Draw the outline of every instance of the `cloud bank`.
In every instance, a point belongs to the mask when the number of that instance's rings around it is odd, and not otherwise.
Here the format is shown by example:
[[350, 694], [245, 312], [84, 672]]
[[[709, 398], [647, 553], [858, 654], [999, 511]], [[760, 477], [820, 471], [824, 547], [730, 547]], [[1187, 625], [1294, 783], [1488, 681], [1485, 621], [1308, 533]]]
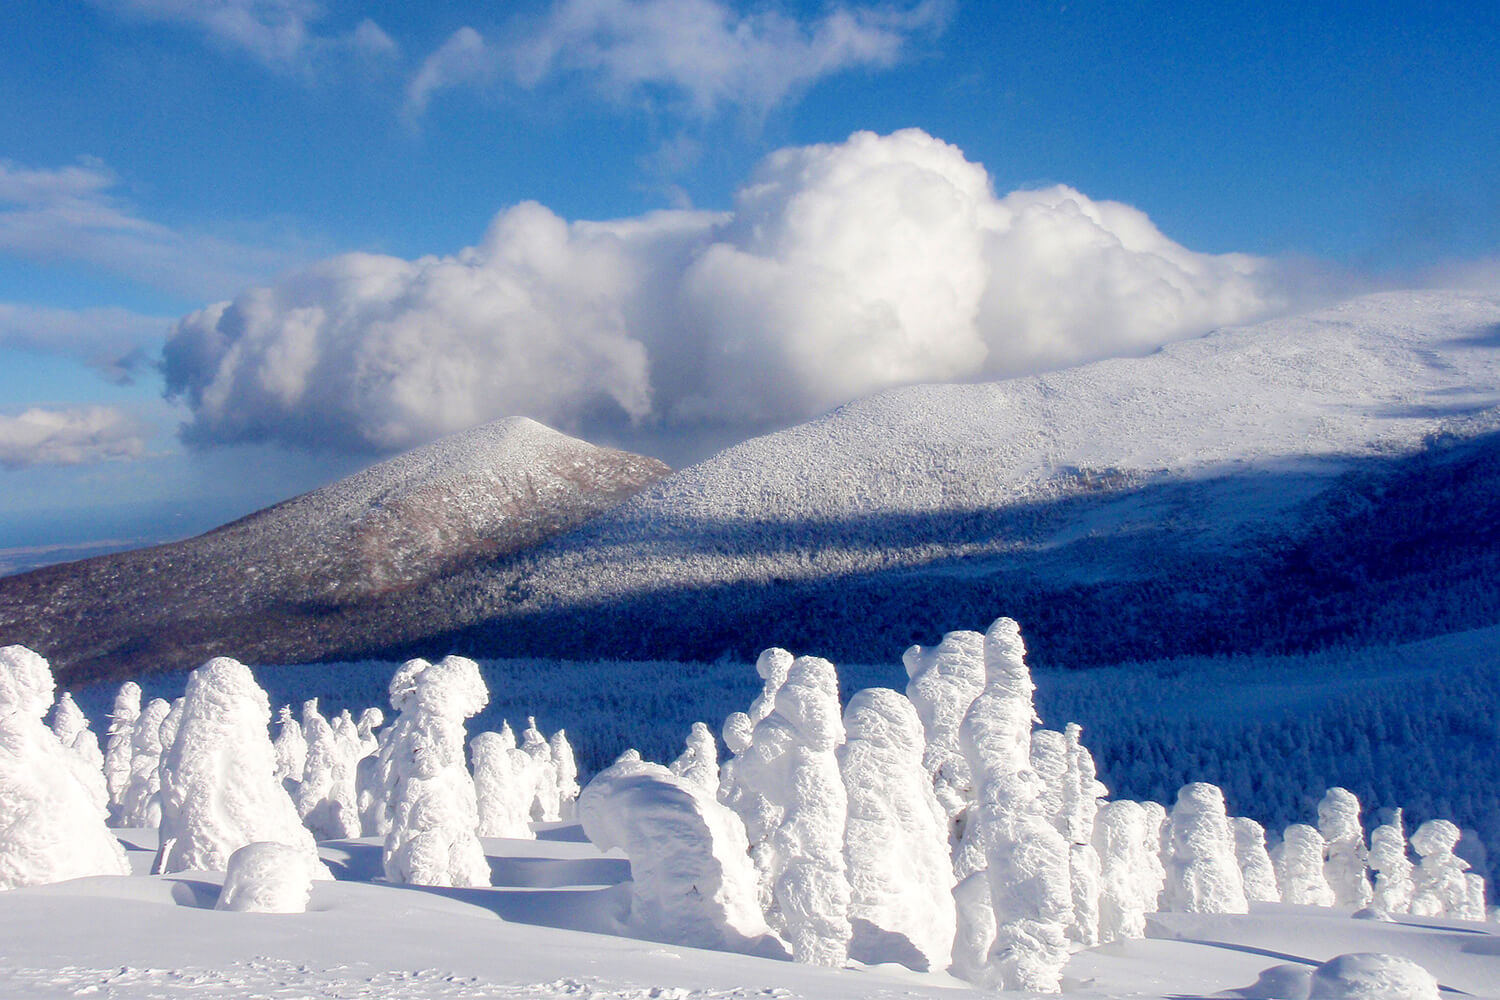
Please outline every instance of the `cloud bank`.
[[192, 409], [184, 437], [200, 444], [258, 441], [375, 452], [406, 448], [505, 414], [525, 414], [563, 429], [649, 427], [668, 432], [718, 424], [748, 433], [796, 421], [886, 387], [919, 382], [1003, 378], [1151, 348], [1222, 325], [1255, 319], [1284, 306], [1274, 267], [1258, 257], [1194, 253], [1165, 237], [1141, 211], [1060, 186], [996, 196], [985, 168], [919, 130], [883, 136], [859, 132], [844, 143], [781, 150], [760, 164], [727, 213], [667, 212], [608, 222], [567, 222], [539, 204], [525, 203], [498, 214], [479, 244], [452, 255], [408, 260], [365, 254], [343, 255], [182, 318], [169, 336], [164, 355], [168, 392]]
[[0, 302], [0, 349], [17, 349], [35, 353], [58, 355], [83, 363], [114, 384], [130, 384], [142, 370], [150, 367], [161, 341], [172, 324], [172, 319], [145, 315], [114, 307], [72, 310]]
[[626, 100], [645, 95], [664, 97], [703, 117], [730, 105], [763, 114], [824, 77], [855, 68], [885, 68], [899, 60], [914, 34], [943, 27], [951, 0], [865, 5], [836, 4], [820, 17], [804, 21], [765, 4], [743, 13], [726, 0], [558, 0], [543, 18], [499, 40], [487, 39], [472, 27], [462, 27], [426, 59], [408, 86], [406, 115], [419, 117], [436, 93], [458, 87], [491, 85], [504, 79], [529, 89], [554, 79], [581, 79], [613, 100]]
[[134, 458], [144, 454], [149, 429], [116, 407], [91, 406], [64, 410], [29, 409], [15, 417], [0, 415], [0, 466], [11, 470], [38, 465], [73, 465], [113, 459]]

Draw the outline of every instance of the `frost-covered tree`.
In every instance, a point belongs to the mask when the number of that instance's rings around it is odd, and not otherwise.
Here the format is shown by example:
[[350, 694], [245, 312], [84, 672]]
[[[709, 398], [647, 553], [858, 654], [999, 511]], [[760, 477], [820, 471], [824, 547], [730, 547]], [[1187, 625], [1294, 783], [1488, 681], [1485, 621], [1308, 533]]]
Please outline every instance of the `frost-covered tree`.
[[1211, 783], [1195, 782], [1184, 786], [1179, 792], [1171, 815], [1172, 857], [1167, 863], [1166, 899], [1169, 910], [1193, 913], [1247, 913], [1248, 907], [1242, 877], [1235, 853], [1235, 838], [1228, 820], [1222, 791]]
[[[950, 847], [955, 853], [963, 837], [964, 815], [973, 796], [971, 771], [959, 745], [959, 728], [971, 704], [985, 685], [984, 638], [981, 633], [965, 630], [946, 633], [937, 647], [912, 646], [903, 653], [903, 662], [909, 681], [905, 690], [922, 723], [925, 737], [924, 766], [948, 818]], [[961, 879], [972, 873], [966, 870], [957, 875]]]
[[1280, 895], [1274, 866], [1267, 849], [1264, 828], [1255, 820], [1244, 817], [1235, 817], [1231, 819], [1234, 836], [1235, 855], [1241, 872], [1245, 895], [1248, 902], [1280, 902]]
[[384, 713], [377, 707], [371, 706], [362, 711], [357, 724], [357, 736], [360, 744], [359, 759], [378, 752], [379, 744], [379, 737], [377, 732], [384, 723]]
[[475, 786], [464, 760], [464, 721], [482, 709], [490, 697], [475, 661], [452, 655], [415, 673], [412, 692], [400, 699], [398, 729], [393, 742], [393, 791], [390, 801], [391, 827], [386, 836], [383, 855], [384, 871], [389, 881], [440, 886], [489, 885], [490, 870], [477, 836], [478, 818]]
[[785, 955], [769, 931], [756, 900], [756, 876], [748, 856], [743, 828], [735, 813], [718, 803], [714, 795], [659, 766], [635, 759], [623, 759], [596, 776], [580, 794], [577, 812], [586, 835], [598, 849], [622, 848], [632, 866], [630, 923], [637, 933], [650, 938], [697, 947]]
[[1150, 871], [1156, 889], [1156, 906], [1154, 912], [1165, 905], [1166, 866], [1172, 854], [1170, 814], [1162, 804], [1152, 800], [1141, 801], [1142, 808], [1146, 814], [1145, 849], [1153, 862]]
[[42, 721], [52, 701], [55, 688], [50, 666], [44, 658], [22, 645], [0, 647], [0, 834], [0, 890], [43, 884], [92, 875], [128, 875], [130, 871], [123, 849], [106, 826], [107, 807], [78, 779], [72, 756]]
[[361, 827], [351, 769], [353, 765], [349, 737], [353, 736], [356, 750], [359, 743], [352, 731], [341, 736], [319, 711], [316, 698], [304, 704], [302, 727], [307, 746], [303, 775], [296, 792], [296, 803], [303, 822], [319, 841], [361, 836]]
[[838, 967], [846, 962], [851, 929], [848, 918], [849, 887], [843, 853], [847, 800], [835, 751], [844, 738], [835, 668], [827, 660], [802, 655], [793, 661], [775, 696], [774, 710], [756, 726], [743, 774], [781, 815], [766, 842], [773, 923], [791, 943], [794, 958], [799, 962]]
[[105, 749], [104, 770], [109, 799], [111, 823], [118, 823], [126, 792], [131, 780], [132, 739], [136, 722], [141, 712], [141, 688], [135, 682], [127, 681], [120, 688], [115, 698], [109, 724]]
[[1372, 894], [1372, 904], [1389, 914], [1402, 914], [1410, 911], [1414, 890], [1413, 878], [1415, 867], [1407, 857], [1406, 842], [1402, 809], [1394, 809], [1390, 823], [1378, 826], [1370, 834], [1369, 866], [1374, 875]]
[[1070, 883], [1074, 917], [1068, 929], [1068, 937], [1087, 948], [1099, 944], [1098, 933], [1101, 862], [1092, 840], [1100, 802], [1109, 791], [1097, 778], [1097, 769], [1091, 753], [1082, 742], [1082, 726], [1070, 722], [1064, 732], [1067, 751], [1067, 768], [1063, 788], [1060, 830], [1069, 844]]
[[1156, 829], [1153, 825], [1155, 821], [1138, 802], [1124, 800], [1105, 803], [1096, 819], [1093, 842], [1100, 859], [1099, 940], [1103, 943], [1123, 938], [1142, 938], [1145, 932], [1145, 914], [1156, 911], [1162, 880], [1161, 866], [1155, 848]]
[[[970, 805], [962, 849], [982, 849], [985, 869], [972, 872], [955, 891], [960, 915], [954, 955], [956, 969], [971, 979], [1003, 989], [1057, 993], [1068, 952], [1066, 934], [1072, 911], [1067, 842], [1040, 808], [1041, 782], [1030, 766], [1031, 734], [1037, 719], [1033, 705], [1034, 686], [1024, 659], [1025, 650], [1016, 621], [1001, 617], [987, 630], [984, 645], [986, 686], [969, 708], [960, 727], [960, 743], [972, 775], [975, 799]], [[986, 954], [976, 954], [989, 920], [995, 928]]]
[[300, 784], [305, 771], [308, 746], [301, 725], [293, 715], [290, 705], [282, 705], [276, 723], [279, 728], [273, 744], [276, 754], [278, 779], [288, 786], [288, 791], [296, 795], [296, 786]]
[[575, 755], [564, 729], [557, 729], [549, 740], [552, 760], [557, 773], [560, 812], [563, 819], [571, 819], [580, 790], [578, 779], [578, 768]]
[[1469, 881], [1465, 876], [1469, 865], [1454, 852], [1461, 838], [1461, 830], [1454, 824], [1442, 818], [1424, 822], [1411, 836], [1411, 846], [1421, 859], [1414, 876], [1414, 891], [1410, 912], [1420, 916], [1448, 916], [1460, 919], [1484, 920], [1483, 896], [1475, 908]]
[[123, 795], [118, 824], [122, 827], [156, 829], [161, 819], [159, 796], [160, 784], [159, 766], [163, 751], [161, 740], [162, 725], [171, 710], [171, 705], [163, 699], [157, 698], [151, 700], [140, 713], [132, 729], [132, 748], [130, 780]]
[[752, 702], [748, 714], [752, 724], [757, 724], [774, 710], [776, 696], [780, 686], [784, 683], [794, 659], [793, 655], [787, 650], [777, 647], [772, 647], [763, 651], [757, 658], [756, 669], [763, 683], [762, 691]]
[[158, 787], [165, 787], [168, 777], [167, 771], [170, 765], [167, 752], [175, 742], [181, 723], [185, 699], [180, 697], [173, 701], [167, 714], [163, 719], [160, 727], [159, 740], [162, 750], [158, 763]]
[[1335, 897], [1324, 872], [1326, 845], [1324, 839], [1317, 829], [1307, 824], [1291, 824], [1284, 830], [1282, 842], [1272, 854], [1282, 902], [1302, 905], [1333, 906]]
[[1369, 904], [1372, 898], [1372, 889], [1367, 873], [1368, 850], [1365, 846], [1359, 799], [1346, 788], [1335, 787], [1328, 789], [1318, 807], [1318, 827], [1326, 843], [1324, 868], [1325, 877], [1334, 893], [1336, 905], [1359, 909]]
[[528, 725], [522, 736], [520, 749], [532, 759], [535, 791], [530, 811], [532, 820], [542, 822], [555, 822], [559, 820], [561, 803], [557, 769], [552, 757], [550, 745], [537, 728], [535, 717], [528, 717]]
[[[535, 839], [535, 834], [529, 824], [529, 808], [532, 798], [526, 772], [518, 773], [513, 735], [509, 741], [500, 733], [485, 732], [477, 735], [470, 743], [478, 814], [477, 834], [482, 837], [501, 837], [521, 839]], [[524, 767], [529, 768], [528, 756]]]
[[948, 845], [947, 815], [938, 802], [922, 760], [923, 740], [921, 723], [910, 701], [892, 689], [875, 688], [859, 691], [850, 700], [843, 717], [846, 741], [837, 752], [849, 803], [844, 848], [851, 894], [849, 912], [853, 932], [849, 954], [864, 963], [899, 962], [921, 971], [946, 969], [950, 961], [956, 920], [952, 892], [954, 882]]
[[229, 657], [215, 657], [195, 670], [188, 679], [176, 738], [164, 754], [161, 836], [154, 872], [167, 873], [188, 870], [225, 870], [230, 856], [241, 847], [257, 841], [275, 841], [296, 850], [323, 873], [312, 835], [304, 828], [288, 793], [276, 777], [276, 755], [269, 736], [270, 708], [268, 698], [245, 665]]
[[77, 778], [86, 788], [97, 805], [108, 812], [109, 794], [103, 769], [104, 761], [99, 742], [82, 710], [77, 706], [69, 692], [63, 692], [53, 710], [52, 731], [68, 754]]
[[695, 785], [708, 794], [716, 797], [720, 781], [720, 776], [716, 741], [706, 724], [696, 721], [691, 727], [683, 753], [669, 766], [672, 773]]
[[401, 713], [411, 705], [416, 691], [417, 679], [431, 664], [423, 658], [414, 658], [404, 662], [394, 673], [387, 687], [390, 704], [396, 715], [394, 721], [379, 732], [376, 753], [361, 761], [356, 770], [357, 798], [362, 830], [366, 836], [384, 837], [389, 833], [392, 819], [391, 804], [398, 792], [401, 775], [396, 766], [396, 748], [403, 739], [410, 739], [416, 713], [409, 713], [403, 721]]
[[239, 912], [280, 913], [301, 913], [306, 911], [314, 880], [326, 876], [320, 865], [314, 865], [304, 850], [277, 842], [261, 841], [251, 843], [237, 849], [229, 856], [224, 884], [214, 909]]

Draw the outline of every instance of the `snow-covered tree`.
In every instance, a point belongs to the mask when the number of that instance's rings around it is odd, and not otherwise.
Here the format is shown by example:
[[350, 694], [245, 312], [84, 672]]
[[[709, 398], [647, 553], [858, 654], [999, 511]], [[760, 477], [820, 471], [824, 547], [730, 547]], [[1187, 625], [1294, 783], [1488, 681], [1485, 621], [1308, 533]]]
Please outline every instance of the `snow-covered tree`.
[[361, 761], [356, 770], [357, 799], [363, 833], [368, 836], [385, 837], [390, 831], [392, 818], [391, 804], [397, 794], [401, 773], [396, 766], [396, 748], [403, 739], [409, 740], [415, 723], [416, 712], [409, 713], [403, 721], [401, 712], [411, 705], [416, 691], [417, 679], [431, 664], [423, 658], [413, 658], [404, 662], [394, 673], [387, 687], [390, 704], [396, 715], [394, 721], [379, 732], [376, 753]]
[[126, 792], [131, 780], [132, 739], [136, 722], [141, 710], [141, 688], [134, 681], [127, 681], [120, 688], [115, 698], [109, 724], [105, 749], [104, 769], [108, 794], [111, 821], [118, 823]]
[[[985, 868], [971, 873], [955, 891], [960, 915], [954, 954], [956, 970], [974, 980], [1003, 989], [1057, 993], [1068, 952], [1066, 934], [1072, 911], [1067, 842], [1040, 809], [1041, 782], [1030, 766], [1031, 733], [1037, 720], [1032, 699], [1034, 688], [1024, 658], [1025, 650], [1016, 621], [1002, 617], [987, 630], [984, 645], [986, 686], [969, 708], [960, 727], [960, 743], [972, 775], [974, 790], [961, 850], [982, 850]], [[993, 937], [986, 954], [977, 955], [988, 920], [993, 920]]]
[[[937, 647], [912, 646], [903, 653], [903, 662], [909, 681], [905, 690], [922, 723], [925, 737], [924, 766], [948, 818], [950, 847], [955, 853], [963, 837], [964, 815], [973, 796], [971, 769], [959, 746], [959, 729], [970, 706], [985, 686], [984, 635], [965, 630], [946, 633]], [[957, 873], [961, 880], [972, 872], [965, 871]]]
[[1291, 824], [1284, 830], [1282, 842], [1272, 854], [1282, 902], [1303, 905], [1334, 906], [1335, 895], [1327, 882], [1324, 867], [1326, 843], [1317, 829], [1307, 824]]
[[1100, 859], [1099, 940], [1103, 943], [1123, 938], [1142, 938], [1145, 932], [1145, 914], [1156, 911], [1162, 880], [1162, 871], [1155, 847], [1156, 831], [1153, 820], [1139, 802], [1123, 800], [1105, 803], [1096, 819], [1093, 842]]
[[278, 779], [288, 786], [288, 790], [295, 795], [304, 774], [308, 747], [301, 725], [293, 715], [290, 705], [282, 705], [276, 723], [279, 728], [273, 744], [276, 754]]
[[1247, 913], [1248, 906], [1240, 870], [1235, 853], [1235, 838], [1228, 820], [1223, 794], [1218, 787], [1209, 783], [1195, 782], [1184, 786], [1179, 792], [1171, 815], [1172, 855], [1167, 864], [1166, 899], [1169, 910], [1193, 913]]
[[1405, 834], [1402, 809], [1394, 809], [1390, 823], [1378, 826], [1370, 834], [1369, 868], [1374, 874], [1372, 893], [1372, 904], [1388, 914], [1400, 914], [1410, 912], [1414, 890], [1414, 866], [1407, 856]]
[[1235, 855], [1241, 872], [1245, 895], [1248, 902], [1277, 902], [1281, 900], [1274, 866], [1267, 850], [1264, 828], [1255, 820], [1244, 817], [1235, 817], [1231, 819], [1234, 836]]
[[482, 709], [490, 697], [475, 661], [452, 655], [415, 673], [412, 692], [400, 699], [397, 729], [393, 742], [393, 789], [390, 801], [391, 827], [386, 835], [383, 856], [385, 874], [390, 881], [439, 886], [489, 885], [490, 871], [477, 835], [478, 819], [475, 785], [464, 761], [464, 721]]
[[1420, 916], [1448, 916], [1461, 919], [1484, 920], [1483, 906], [1475, 910], [1468, 881], [1465, 877], [1469, 865], [1454, 853], [1462, 832], [1455, 824], [1441, 818], [1424, 822], [1411, 836], [1411, 846], [1421, 859], [1414, 876], [1414, 892], [1410, 912]]
[[353, 779], [349, 737], [353, 736], [357, 751], [357, 738], [352, 732], [341, 736], [320, 712], [315, 698], [304, 704], [302, 726], [307, 748], [303, 774], [296, 793], [296, 803], [303, 822], [319, 841], [361, 836], [361, 828]]
[[1334, 893], [1336, 905], [1358, 909], [1368, 905], [1372, 898], [1372, 889], [1367, 873], [1368, 850], [1365, 846], [1359, 799], [1346, 788], [1336, 787], [1328, 789], [1318, 807], [1318, 828], [1325, 840], [1325, 877]]
[[[526, 773], [518, 773], [513, 735], [509, 741], [500, 733], [486, 732], [477, 735], [470, 743], [478, 814], [477, 834], [482, 837], [502, 837], [533, 840], [536, 836], [529, 824], [532, 795]], [[528, 758], [524, 767], [530, 766]]]
[[92, 799], [107, 813], [109, 802], [109, 793], [103, 769], [104, 759], [98, 740], [82, 710], [77, 706], [69, 692], [63, 692], [53, 710], [52, 731], [68, 754], [77, 778], [88, 790]]
[[1156, 906], [1152, 913], [1165, 905], [1166, 866], [1172, 854], [1171, 839], [1171, 822], [1170, 815], [1164, 805], [1152, 800], [1145, 800], [1140, 803], [1146, 815], [1146, 826], [1144, 847], [1152, 863], [1148, 876], [1154, 880], [1156, 895]]
[[259, 841], [241, 846], [228, 857], [225, 881], [214, 909], [239, 912], [282, 913], [301, 913], [306, 911], [314, 880], [327, 875], [302, 849], [277, 842]]
[[696, 721], [691, 727], [683, 753], [669, 766], [672, 773], [697, 786], [706, 793], [716, 797], [720, 781], [720, 776], [716, 741], [706, 724]]
[[555, 822], [559, 820], [561, 799], [556, 765], [552, 758], [550, 745], [537, 728], [535, 717], [528, 717], [528, 725], [522, 736], [520, 749], [532, 759], [535, 791], [530, 810], [532, 820], [542, 822]]
[[1101, 799], [1108, 794], [1107, 788], [1097, 780], [1097, 769], [1091, 753], [1082, 743], [1082, 726], [1070, 722], [1064, 732], [1067, 751], [1067, 768], [1062, 788], [1062, 810], [1059, 816], [1060, 830], [1069, 844], [1070, 883], [1074, 918], [1068, 929], [1069, 938], [1087, 948], [1098, 944], [1098, 933], [1101, 862], [1092, 840]]
[[946, 969], [950, 961], [956, 919], [946, 813], [938, 802], [922, 762], [923, 740], [921, 723], [911, 703], [896, 691], [876, 687], [855, 693], [842, 717], [847, 739], [837, 752], [849, 803], [844, 848], [850, 886], [851, 956], [866, 963], [899, 962], [921, 971]]
[[122, 848], [106, 826], [107, 807], [77, 777], [72, 755], [42, 722], [56, 690], [48, 661], [23, 645], [0, 646], [0, 832], [0, 890], [48, 883], [92, 875], [126, 875], [131, 872]]
[[763, 651], [757, 658], [756, 669], [763, 683], [762, 691], [752, 702], [748, 714], [753, 724], [757, 724], [774, 710], [776, 694], [783, 683], [794, 660], [793, 654], [786, 650], [776, 646]]
[[598, 849], [622, 848], [631, 862], [631, 926], [645, 937], [698, 947], [774, 954], [778, 947], [756, 902], [756, 875], [749, 861], [743, 828], [736, 814], [718, 803], [713, 794], [672, 774], [667, 768], [635, 759], [623, 760], [595, 776], [578, 798], [578, 814], [586, 835]]
[[843, 853], [847, 800], [835, 752], [844, 737], [835, 667], [825, 659], [805, 656], [795, 658], [775, 696], [775, 709], [756, 726], [743, 774], [781, 815], [766, 842], [774, 926], [790, 941], [796, 961], [828, 966], [842, 966], [847, 958], [851, 929], [848, 918], [849, 887]]
[[552, 759], [558, 778], [558, 789], [561, 815], [564, 820], [572, 817], [580, 789], [578, 781], [578, 768], [575, 755], [564, 729], [557, 729], [549, 740]]
[[377, 732], [384, 723], [384, 714], [380, 708], [372, 706], [366, 708], [362, 711], [357, 724], [357, 735], [360, 745], [359, 759], [378, 752], [379, 744], [379, 738]]
[[159, 796], [160, 784], [159, 765], [164, 750], [161, 741], [162, 725], [171, 710], [171, 705], [163, 699], [157, 698], [151, 700], [139, 714], [132, 728], [132, 748], [130, 780], [124, 793], [118, 821], [121, 827], [154, 829], [159, 826], [161, 817]]
[[159, 874], [191, 870], [225, 870], [230, 856], [241, 847], [257, 841], [273, 841], [297, 850], [319, 873], [324, 873], [312, 835], [304, 828], [288, 793], [276, 776], [276, 755], [269, 736], [270, 708], [268, 698], [245, 665], [228, 657], [215, 657], [194, 671], [188, 678], [176, 739], [164, 754], [161, 839], [154, 870]]

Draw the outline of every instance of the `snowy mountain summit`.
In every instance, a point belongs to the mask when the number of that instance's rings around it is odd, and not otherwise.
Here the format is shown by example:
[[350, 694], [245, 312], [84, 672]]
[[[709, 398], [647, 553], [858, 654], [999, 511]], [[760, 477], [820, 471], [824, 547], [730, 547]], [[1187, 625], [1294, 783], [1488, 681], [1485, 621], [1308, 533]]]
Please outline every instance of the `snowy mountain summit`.
[[91, 674], [113, 671], [189, 667], [224, 649], [271, 659], [315, 658], [348, 645], [347, 624], [367, 603], [482, 559], [523, 549], [605, 511], [670, 471], [654, 459], [591, 445], [524, 418], [508, 418], [441, 439], [192, 539], [0, 578], [0, 632], [47, 651], [55, 664]]

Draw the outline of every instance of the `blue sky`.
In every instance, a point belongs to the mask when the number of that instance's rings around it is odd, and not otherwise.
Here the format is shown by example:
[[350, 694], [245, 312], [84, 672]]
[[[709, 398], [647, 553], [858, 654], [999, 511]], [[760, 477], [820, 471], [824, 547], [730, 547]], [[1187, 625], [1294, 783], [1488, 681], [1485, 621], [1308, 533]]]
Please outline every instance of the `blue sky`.
[[[1293, 271], [1343, 286], [1398, 285], [1494, 258], [1500, 246], [1500, 15], [1492, 4], [1016, 4], [951, 0], [741, 3], [736, 0], [532, 0], [503, 3], [275, 0], [9, 0], [0, 18], [0, 547], [194, 531], [357, 467], [374, 456], [510, 410], [685, 461], [707, 448], [900, 380], [994, 377], [1130, 350], [1286, 305]], [[1042, 199], [1052, 227], [1029, 236], [992, 219], [1022, 211], [1003, 196], [1060, 185], [1074, 206], [1120, 202], [1145, 214], [1176, 251], [1202, 305], [1173, 326], [1092, 339], [1078, 332], [1012, 363], [1009, 345], [1033, 342], [1021, 319], [987, 305], [999, 273], [1056, 273], [1036, 242], [1061, 242], [1059, 198]], [[910, 225], [940, 248], [955, 241], [938, 209], [911, 209], [912, 183], [889, 181], [892, 162], [920, 172], [928, 207], [952, 195], [981, 216], [981, 271], [948, 328], [912, 328], [934, 298], [886, 302], [839, 253]], [[262, 285], [276, 291], [254, 311], [263, 339], [231, 349], [244, 324], [214, 315], [187, 322], [168, 373], [176, 398], [162, 400], [161, 343], [179, 318]], [[662, 208], [683, 213], [641, 237], [568, 230], [565, 265], [491, 266], [547, 244], [550, 221], [641, 219]], [[328, 371], [410, 364], [412, 344], [429, 344], [431, 377], [346, 406]], [[286, 354], [313, 351], [318, 362], [257, 388], [229, 370], [245, 354], [269, 368]], [[353, 250], [390, 257], [407, 308], [361, 298], [384, 265], [337, 257]], [[935, 367], [897, 352], [882, 326], [849, 338], [875, 310], [943, 361]], [[746, 402], [745, 372], [690, 373], [701, 352], [792, 389]], [[798, 215], [849, 192], [846, 221], [814, 235], [796, 231]], [[947, 302], [930, 275], [891, 252], [878, 265]], [[495, 216], [526, 200], [546, 207], [485, 242]], [[888, 374], [821, 382], [810, 373], [850, 360]], [[308, 307], [355, 317], [307, 334], [297, 325]], [[748, 281], [785, 306], [761, 315], [735, 295]], [[515, 379], [466, 382], [451, 367], [514, 368]], [[412, 262], [426, 255], [454, 256], [440, 283]], [[826, 283], [797, 281], [806, 261], [835, 260]], [[1255, 258], [1220, 267], [1206, 280], [1198, 263], [1231, 252]], [[851, 296], [859, 301], [842, 326], [819, 318]], [[973, 189], [970, 167], [983, 171], [1000, 203]], [[1114, 316], [1134, 303], [1110, 298], [1091, 315]], [[871, 230], [892, 198], [906, 214]], [[443, 407], [409, 403], [412, 393], [445, 396]], [[886, 140], [901, 129], [921, 129], [920, 142]], [[391, 325], [405, 331], [400, 350], [388, 355]], [[1123, 231], [1102, 215], [1092, 236]], [[1095, 265], [1068, 258], [1075, 281]], [[462, 288], [484, 286], [470, 310]], [[607, 303], [577, 316], [574, 302]]]

